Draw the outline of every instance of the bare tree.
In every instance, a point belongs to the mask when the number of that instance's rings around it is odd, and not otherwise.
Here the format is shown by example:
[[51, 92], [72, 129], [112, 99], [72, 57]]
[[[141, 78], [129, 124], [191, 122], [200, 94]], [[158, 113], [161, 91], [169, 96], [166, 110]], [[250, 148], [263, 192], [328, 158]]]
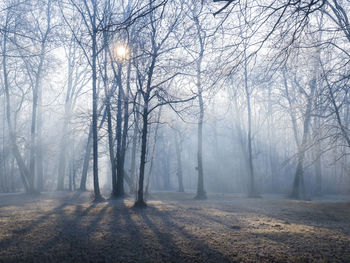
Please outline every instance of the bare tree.
[[[172, 37], [172, 33], [176, 28], [180, 20], [180, 15], [173, 15], [166, 18], [167, 10], [172, 9], [175, 14], [179, 13], [182, 9], [182, 6], [175, 6], [179, 3], [174, 3], [163, 6], [162, 9], [158, 9], [159, 12], [151, 12], [147, 18], [148, 27], [147, 28], [151, 43], [149, 47], [145, 46], [141, 47], [144, 49], [148, 49], [147, 65], [144, 72], [144, 78], [142, 73], [141, 68], [137, 68], [139, 79], [145, 79], [146, 84], [139, 89], [137, 93], [141, 93], [143, 110], [141, 110], [142, 122], [141, 151], [140, 171], [139, 178], [137, 199], [135, 203], [135, 207], [145, 207], [146, 205], [144, 198], [144, 184], [147, 143], [147, 137], [149, 126], [149, 119], [153, 111], [160, 106], [165, 105], [170, 105], [171, 108], [174, 103], [186, 102], [193, 99], [193, 97], [183, 99], [172, 95], [168, 91], [170, 87], [168, 83], [179, 75], [179, 71], [172, 74], [167, 73], [165, 66], [157, 66], [160, 64], [161, 58], [173, 51], [177, 49], [177, 43], [176, 38]], [[159, 76], [164, 75], [163, 79], [157, 81], [155, 74]], [[153, 3], [149, 0], [149, 9], [152, 9]], [[166, 26], [164, 23], [165, 19], [169, 19]], [[159, 103], [154, 103], [155, 99], [157, 99]]]
[[[93, 179], [95, 200], [99, 202], [102, 198], [99, 187], [98, 168], [98, 129], [97, 125], [98, 119], [98, 100], [97, 79], [98, 75], [97, 62], [97, 57], [101, 49], [99, 47], [98, 43], [100, 36], [99, 30], [101, 26], [101, 22], [99, 16], [99, 10], [97, 1], [95, 0], [78, 2], [71, 0], [70, 3], [74, 11], [71, 9], [67, 9], [74, 14], [79, 15], [84, 26], [84, 30], [88, 33], [88, 39], [80, 39], [72, 26], [70, 21], [65, 16], [65, 20], [70, 29], [75, 39], [81, 47], [86, 58], [91, 68], [92, 73], [92, 131], [93, 165]], [[83, 42], [88, 40], [88, 44]], [[63, 16], [65, 11], [63, 10]]]

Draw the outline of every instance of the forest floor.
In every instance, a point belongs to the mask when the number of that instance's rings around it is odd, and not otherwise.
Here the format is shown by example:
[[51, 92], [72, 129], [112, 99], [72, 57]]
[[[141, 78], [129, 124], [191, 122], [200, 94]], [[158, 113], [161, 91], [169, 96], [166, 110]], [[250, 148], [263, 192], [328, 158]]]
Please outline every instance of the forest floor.
[[148, 201], [147, 209], [132, 209], [133, 199], [119, 200], [109, 200], [99, 203], [92, 203], [89, 199], [89, 193], [46, 193], [36, 196], [21, 194], [0, 195], [0, 262], [350, 262], [350, 201], [298, 201], [269, 197], [258, 199], [250, 199], [237, 195], [225, 195], [217, 194], [209, 195], [209, 200], [195, 201], [192, 194], [166, 193], [153, 194]]

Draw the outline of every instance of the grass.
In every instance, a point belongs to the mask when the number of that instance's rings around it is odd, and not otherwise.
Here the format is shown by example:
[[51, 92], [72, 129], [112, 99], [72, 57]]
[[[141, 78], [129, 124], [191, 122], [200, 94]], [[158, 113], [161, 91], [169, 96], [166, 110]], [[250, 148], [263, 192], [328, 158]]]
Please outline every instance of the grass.
[[274, 199], [251, 199], [238, 195], [208, 195], [208, 199], [200, 201], [193, 200], [194, 194], [172, 193], [157, 193], [150, 196], [145, 209], [133, 209], [134, 200], [129, 198], [122, 200], [107, 200], [97, 203], [91, 202], [87, 193], [62, 193], [44, 194], [39, 196], [21, 195], [2, 195], [0, 201], [0, 262], [350, 262], [350, 204], [345, 202], [312, 202]]

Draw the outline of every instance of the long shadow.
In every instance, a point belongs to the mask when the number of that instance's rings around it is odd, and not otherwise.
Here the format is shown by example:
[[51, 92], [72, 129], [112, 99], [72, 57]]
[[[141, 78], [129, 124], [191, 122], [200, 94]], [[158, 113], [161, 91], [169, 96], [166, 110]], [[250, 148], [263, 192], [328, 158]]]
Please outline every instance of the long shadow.
[[[64, 229], [59, 234], [54, 237], [50, 240], [48, 240], [45, 246], [45, 249], [49, 249], [54, 246], [56, 242], [60, 240], [61, 237], [65, 236], [65, 234], [70, 234], [74, 233], [78, 236], [81, 234], [85, 234], [84, 231], [90, 230], [96, 230], [96, 227], [101, 219], [102, 219], [107, 208], [105, 205], [96, 215], [94, 220], [90, 221], [88, 226], [81, 226], [81, 221], [87, 216], [88, 216], [92, 209], [96, 208], [99, 203], [92, 203], [86, 208], [84, 210], [82, 205], [76, 205], [74, 212], [64, 213], [60, 214], [59, 224], [55, 226], [57, 230]], [[69, 227], [69, 230], [66, 228]]]
[[111, 200], [108, 206], [111, 210], [109, 221], [113, 223], [109, 223], [108, 230], [109, 238], [113, 244], [112, 249], [113, 251], [107, 261], [108, 262], [116, 262], [123, 261], [122, 259], [127, 262], [147, 262], [147, 258], [148, 256], [145, 252], [143, 245], [147, 242], [142, 235], [142, 231], [140, 230], [140, 226], [132, 219], [131, 214], [135, 214], [135, 209], [127, 206], [123, 201], [119, 200]]
[[142, 219], [152, 231], [156, 238], [158, 243], [162, 247], [158, 248], [162, 261], [171, 261], [171, 259], [176, 259], [177, 262], [190, 259], [188, 255], [184, 254], [181, 249], [177, 246], [175, 241], [173, 237], [170, 233], [170, 225], [162, 225], [167, 230], [163, 231], [160, 228], [160, 226], [156, 226], [149, 217], [147, 213], [153, 213], [158, 210], [152, 207], [148, 207], [148, 211], [141, 211], [140, 215]]
[[[124, 261], [129, 262], [177, 262], [235, 262], [234, 254], [226, 255], [218, 250], [220, 244], [212, 246], [208, 244], [206, 239], [192, 234], [184, 228], [185, 223], [196, 225], [195, 218], [202, 217], [209, 224], [213, 222], [235, 230], [235, 226], [230, 224], [231, 220], [224, 220], [206, 213], [200, 210], [183, 208], [185, 213], [191, 213], [191, 218], [183, 217], [175, 211], [163, 211], [152, 205], [143, 210], [134, 209], [127, 206], [123, 201], [111, 200], [101, 204], [92, 203], [88, 206], [75, 203], [80, 194], [78, 193], [73, 196], [26, 226], [16, 231], [14, 237], [9, 237], [0, 241], [0, 248], [5, 250], [9, 248], [14, 251], [16, 246], [23, 255], [22, 261], [33, 262], [33, 256], [38, 256], [37, 262], [58, 262], [62, 261], [77, 262], [91, 261], [112, 262]], [[266, 216], [281, 220], [286, 219], [290, 221], [289, 214], [275, 215], [270, 214], [267, 208], [241, 203], [238, 209], [232, 209], [232, 204], [219, 206], [215, 209], [231, 213], [233, 217], [235, 213], [241, 213]], [[43, 230], [53, 232], [34, 237], [33, 245], [37, 246], [26, 251], [21, 251], [19, 247], [22, 242], [21, 238], [32, 232], [38, 233], [41, 223], [45, 223]], [[257, 233], [255, 237], [269, 239], [275, 242], [280, 242], [288, 239], [288, 234], [270, 233]], [[296, 215], [293, 220], [300, 224]], [[287, 212], [291, 213], [295, 210], [288, 208]], [[53, 221], [50, 216], [57, 214]], [[338, 249], [339, 253], [345, 253], [342, 249]], [[69, 205], [70, 209], [64, 209]], [[301, 234], [300, 240], [304, 239]], [[56, 258], [51, 258], [53, 254]]]
[[[45, 241], [45, 245], [35, 249], [34, 253], [40, 254], [42, 251], [55, 252], [55, 261], [85, 262], [89, 261], [110, 262], [116, 262], [123, 261], [123, 258], [130, 262], [145, 262], [148, 257], [147, 253], [147, 249], [142, 247], [148, 241], [143, 238], [140, 226], [135, 223], [130, 215], [135, 211], [128, 207], [120, 200], [111, 200], [104, 202], [103, 207], [91, 215], [91, 210], [97, 206], [97, 204], [91, 204], [87, 209], [83, 209], [78, 205], [74, 213], [67, 215], [63, 213], [60, 222], [54, 228], [61, 231], [49, 239]], [[130, 250], [138, 248], [143, 253], [133, 253]], [[57, 246], [61, 247], [63, 252], [59, 253], [55, 250]], [[82, 224], [81, 220], [87, 215], [87, 221]], [[95, 234], [99, 235], [95, 238], [90, 238]], [[68, 255], [66, 251], [71, 251]], [[76, 215], [72, 218], [72, 214]], [[31, 259], [29, 255], [27, 259]]]
[[[13, 234], [18, 235], [23, 235], [27, 234], [40, 224], [49, 219], [52, 215], [57, 214], [62, 214], [63, 211], [66, 206], [70, 205], [69, 201], [70, 202], [71, 202], [79, 198], [80, 194], [81, 193], [77, 192], [72, 197], [68, 199], [63, 203], [56, 207], [52, 209], [52, 211], [47, 213], [35, 220], [31, 221], [31, 223], [23, 228], [19, 229], [13, 231]], [[0, 247], [4, 249], [5, 249], [12, 245], [13, 242], [16, 242], [13, 237], [13, 236], [0, 240]]]
[[[34, 255], [39, 255], [40, 261], [43, 262], [60, 262], [64, 261], [75, 262], [85, 262], [89, 261], [87, 253], [95, 248], [90, 244], [90, 240], [89, 236], [96, 230], [99, 223], [105, 214], [107, 208], [107, 204], [96, 214], [94, 214], [94, 219], [87, 222], [89, 225], [81, 225], [81, 221], [89, 215], [92, 209], [96, 208], [99, 203], [91, 203], [85, 210], [82, 205], [78, 204], [75, 209], [67, 214], [63, 211], [59, 215], [58, 222], [50, 227], [52, 235], [49, 239], [39, 240], [44, 244], [37, 247], [26, 256], [24, 261], [31, 261]], [[50, 258], [54, 254], [54, 259]]]
[[[165, 247], [169, 247], [170, 255], [174, 262], [186, 262], [190, 261], [209, 262], [234, 262], [234, 260], [225, 255], [219, 251], [208, 246], [205, 241], [189, 233], [182, 227], [178, 225], [175, 221], [171, 219], [172, 215], [167, 212], [161, 211], [154, 207], [150, 207], [146, 209], [150, 212], [141, 214], [143, 219], [157, 236], [160, 243]], [[175, 245], [175, 239], [173, 235], [169, 233], [169, 229], [175, 231], [175, 234], [192, 246], [193, 250], [190, 254], [186, 254], [182, 249]], [[149, 218], [148, 214], [151, 214], [157, 217], [162, 223], [164, 227], [166, 232], [161, 231]]]

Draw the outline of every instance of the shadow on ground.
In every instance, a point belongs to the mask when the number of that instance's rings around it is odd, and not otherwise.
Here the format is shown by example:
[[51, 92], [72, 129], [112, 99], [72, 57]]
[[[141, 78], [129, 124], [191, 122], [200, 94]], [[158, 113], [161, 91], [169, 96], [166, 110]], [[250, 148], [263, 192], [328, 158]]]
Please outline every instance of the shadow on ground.
[[[346, 210], [347, 204], [333, 204], [330, 217], [326, 204], [320, 203], [314, 206], [304, 202], [254, 200], [241, 198], [200, 201], [183, 200], [179, 197], [174, 199], [164, 198], [168, 201], [152, 200], [146, 209], [134, 209], [132, 200], [110, 200], [99, 203], [89, 202], [88, 193], [60, 193], [59, 198], [55, 195], [44, 195], [39, 198], [35, 197], [30, 201], [28, 196], [15, 196], [16, 201], [9, 198], [8, 206], [3, 201], [0, 210], [0, 262], [257, 262], [319, 262], [336, 261], [343, 262], [350, 261], [349, 220], [337, 220], [342, 218], [341, 213], [350, 213], [350, 206]], [[320, 219], [310, 217], [314, 212]], [[344, 205], [338, 209], [338, 205]]]

